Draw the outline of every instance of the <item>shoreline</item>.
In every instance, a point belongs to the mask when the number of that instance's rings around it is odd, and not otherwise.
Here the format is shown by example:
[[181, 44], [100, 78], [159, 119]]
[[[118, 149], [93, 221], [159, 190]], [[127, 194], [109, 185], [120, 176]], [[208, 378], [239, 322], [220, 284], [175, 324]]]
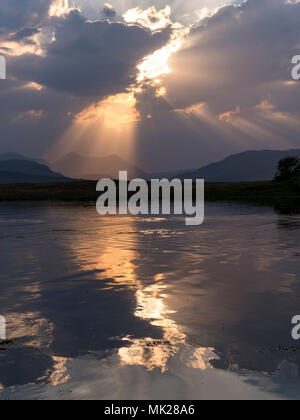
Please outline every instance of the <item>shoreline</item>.
[[[300, 186], [292, 182], [280, 183], [264, 181], [265, 182], [215, 183], [205, 183], [205, 200], [209, 202], [236, 202], [252, 204], [272, 206], [279, 209], [288, 209], [289, 212], [300, 212]], [[73, 181], [75, 182], [40, 184], [0, 184], [0, 202], [22, 202], [26, 201], [61, 202], [95, 202], [99, 196], [99, 192], [96, 191], [96, 181]]]

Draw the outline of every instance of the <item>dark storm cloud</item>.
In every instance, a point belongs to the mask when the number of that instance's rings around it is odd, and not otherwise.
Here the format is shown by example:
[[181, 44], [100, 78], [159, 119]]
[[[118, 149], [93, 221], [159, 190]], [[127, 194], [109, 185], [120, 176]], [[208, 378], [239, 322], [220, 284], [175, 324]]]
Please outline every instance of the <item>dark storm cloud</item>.
[[26, 155], [37, 157], [42, 156], [55, 142], [68, 127], [72, 122], [72, 115], [81, 111], [83, 107], [87, 106], [88, 102], [71, 97], [62, 93], [46, 89], [38, 90], [31, 86], [26, 86], [22, 83], [14, 81], [6, 81], [6, 88], [1, 88], [0, 101], [0, 105], [1, 111], [0, 116], [1, 138], [0, 145], [2, 151], [15, 150]]
[[[51, 147], [71, 125], [73, 116], [95, 101], [99, 101], [105, 96], [124, 91], [136, 79], [138, 62], [145, 56], [166, 43], [170, 35], [168, 30], [154, 35], [146, 29], [119, 23], [110, 24], [104, 21], [89, 22], [77, 11], [72, 11], [69, 16], [51, 18], [40, 13], [39, 18], [44, 20], [38, 24], [40, 34], [55, 32], [55, 41], [45, 47], [43, 57], [32, 54], [13, 56], [7, 56], [7, 68], [8, 80], [0, 82], [0, 103], [1, 151], [15, 150], [28, 155], [40, 156]], [[38, 29], [27, 25], [39, 21], [29, 15], [30, 6], [34, 3], [23, 0], [29, 7], [28, 13], [23, 18], [17, 19], [8, 26], [16, 32], [10, 40], [28, 43], [33, 35], [37, 34]], [[12, 7], [17, 4], [13, 1], [1, 5], [7, 16], [16, 14]], [[30, 82], [38, 83], [43, 86], [41, 90]], [[37, 7], [37, 11], [48, 10], [49, 3], [45, 9]], [[40, 6], [47, 4], [41, 1]]]
[[102, 16], [107, 19], [109, 20], [113, 20], [117, 17], [117, 13], [116, 12], [109, 4], [105, 4], [102, 10]]
[[[158, 98], [154, 89], [148, 87], [142, 93], [137, 95], [137, 106], [142, 118], [136, 129], [136, 150], [139, 163], [147, 169], [156, 170], [195, 167], [243, 150], [251, 149], [300, 147], [299, 103], [300, 83], [291, 83], [291, 57], [300, 54], [300, 3], [287, 2], [283, 0], [249, 0], [239, 6], [226, 6], [213, 17], [192, 28], [189, 39], [183, 49], [170, 60], [171, 74], [166, 76], [164, 82], [168, 92], [168, 100]], [[27, 8], [21, 17], [11, 10], [13, 18], [9, 19], [8, 6], [17, 4], [18, 0], [10, 0], [6, 3], [6, 26], [0, 25], [2, 30], [19, 33], [20, 38], [26, 34], [26, 28], [46, 30], [52, 25], [56, 40], [44, 48], [44, 56], [28, 55], [7, 58], [9, 80], [0, 84], [0, 103], [1, 147], [2, 151], [10, 149], [37, 156], [42, 154], [65, 132], [72, 122], [72, 116], [103, 97], [124, 91], [136, 78], [138, 61], [167, 42], [169, 35], [169, 30], [154, 35], [145, 29], [120, 23], [110, 23], [106, 21], [88, 21], [78, 12], [74, 11], [65, 18], [46, 18], [49, 2], [20, 0], [22, 4], [36, 5], [40, 20], [33, 13], [34, 8]], [[205, 112], [200, 116], [188, 109], [198, 103], [205, 103]], [[25, 86], [31, 80], [46, 87], [40, 91]], [[243, 125], [236, 124], [241, 120]]]
[[[171, 64], [175, 71], [168, 80], [170, 92], [174, 91], [174, 95], [181, 101], [180, 106], [204, 101], [208, 102], [220, 112], [238, 105], [253, 106], [257, 104], [258, 99], [277, 90], [276, 83], [291, 80], [291, 58], [299, 52], [300, 40], [299, 22], [300, 18], [300, 3], [296, 4], [282, 0], [249, 0], [238, 7], [234, 6], [227, 6], [222, 9], [213, 17], [191, 31], [190, 42], [173, 60]], [[282, 84], [282, 90], [289, 89]]]
[[10, 40], [15, 41], [23, 41], [39, 33], [39, 30], [35, 28], [25, 28], [17, 32], [12, 36], [11, 35]]
[[27, 55], [11, 60], [11, 70], [16, 77], [21, 80], [33, 81], [56, 90], [67, 92], [73, 95], [97, 97], [98, 100], [105, 96], [121, 92], [134, 82], [137, 74], [137, 64], [145, 56], [166, 43], [170, 34], [168, 30], [154, 34], [147, 30], [136, 26], [130, 26], [120, 23], [110, 23], [106, 21], [89, 22], [77, 11], [72, 11], [66, 19], [59, 26], [55, 34], [56, 40], [48, 46], [45, 57]]
[[20, 30], [25, 27], [29, 27], [34, 26], [42, 21], [44, 17], [46, 17], [49, 7], [51, 3], [51, 0], [1, 0], [0, 5], [0, 35], [12, 32], [16, 32]]
[[[188, 121], [175, 111], [168, 101], [162, 97], [157, 97], [154, 89], [147, 88], [141, 93], [136, 95], [137, 101], [137, 107], [141, 115], [141, 121], [137, 129], [136, 138], [136, 159], [140, 166], [149, 171], [163, 171], [177, 169], [186, 169], [199, 167], [209, 162], [220, 159], [227, 155], [236, 151], [234, 145], [219, 132], [215, 128], [209, 121], [200, 121], [196, 118], [191, 117]], [[245, 143], [241, 147], [244, 146], [248, 139], [244, 139]]]
[[[299, 103], [300, 91], [300, 83], [291, 83], [291, 60], [294, 55], [300, 54], [300, 3], [285, 2], [284, 0], [249, 0], [239, 6], [228, 6], [223, 8], [213, 17], [192, 28], [189, 40], [183, 49], [170, 60], [172, 71], [164, 80], [168, 91], [168, 103], [172, 104], [172, 109], [148, 91], [138, 99], [142, 115], [151, 115], [153, 118], [144, 118], [139, 127], [138, 155], [141, 162], [147, 167], [147, 161], [151, 160], [157, 169], [183, 166], [190, 167], [199, 166], [230, 154], [248, 149], [279, 149], [300, 147], [300, 107]], [[192, 112], [192, 106], [205, 103], [202, 113]]]

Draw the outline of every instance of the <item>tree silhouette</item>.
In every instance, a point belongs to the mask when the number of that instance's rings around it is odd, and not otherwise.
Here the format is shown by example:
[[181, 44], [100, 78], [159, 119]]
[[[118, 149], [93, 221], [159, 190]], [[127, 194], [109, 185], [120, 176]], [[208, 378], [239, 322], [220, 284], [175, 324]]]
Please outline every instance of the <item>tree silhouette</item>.
[[288, 181], [298, 176], [300, 176], [300, 161], [298, 157], [291, 156], [283, 159], [279, 161], [278, 166], [277, 172], [275, 176], [275, 181], [281, 182]]

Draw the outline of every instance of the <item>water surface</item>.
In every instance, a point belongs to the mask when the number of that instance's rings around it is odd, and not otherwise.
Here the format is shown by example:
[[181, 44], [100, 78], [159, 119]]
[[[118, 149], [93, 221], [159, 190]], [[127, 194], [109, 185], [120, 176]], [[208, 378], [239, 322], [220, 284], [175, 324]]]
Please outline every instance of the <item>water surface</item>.
[[300, 364], [300, 343], [291, 339], [291, 318], [300, 312], [300, 216], [278, 215], [271, 209], [226, 204], [207, 205], [205, 224], [198, 227], [186, 227], [183, 218], [171, 216], [166, 218], [100, 217], [92, 205], [0, 204], [0, 241], [1, 251], [0, 296], [0, 314], [6, 317], [9, 343], [0, 345], [0, 399], [41, 398], [70, 399], [157, 399], [300, 398], [299, 368]]

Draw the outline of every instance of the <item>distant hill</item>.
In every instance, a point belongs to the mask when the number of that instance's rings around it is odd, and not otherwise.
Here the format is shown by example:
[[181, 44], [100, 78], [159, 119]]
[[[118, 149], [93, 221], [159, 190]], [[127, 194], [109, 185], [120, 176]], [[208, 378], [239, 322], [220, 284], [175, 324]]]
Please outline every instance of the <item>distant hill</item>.
[[0, 162], [10, 160], [33, 160], [29, 158], [28, 158], [17, 153], [10, 152], [6, 153], [0, 154]]
[[203, 167], [195, 171], [187, 172], [183, 175], [179, 173], [179, 178], [194, 179], [205, 179], [206, 182], [233, 182], [256, 181], [267, 181], [273, 179], [277, 169], [277, 165], [280, 160], [288, 156], [298, 156], [300, 159], [300, 149], [295, 150], [277, 151], [270, 150], [258, 151], [248, 151], [231, 156], [221, 161]]
[[0, 161], [0, 183], [4, 184], [11, 183], [34, 183], [55, 182], [59, 182], [68, 181], [68, 179], [60, 174], [52, 171], [46, 166], [30, 160], [13, 159], [11, 160], [4, 160]]
[[196, 171], [196, 169], [186, 169], [184, 170], [179, 170], [167, 171], [150, 173], [147, 179], [151, 180], [152, 179], [164, 179], [162, 178], [168, 179], [172, 179], [180, 177], [188, 172]]
[[0, 162], [4, 161], [13, 160], [20, 160], [33, 161], [44, 165], [48, 165], [48, 163], [46, 160], [42, 159], [37, 159], [29, 158], [17, 153], [12, 152], [8, 152], [6, 153], [0, 154]]
[[138, 177], [147, 178], [147, 174], [139, 168], [129, 163], [117, 156], [97, 157], [88, 157], [75, 153], [70, 153], [52, 164], [50, 166], [53, 170], [61, 173], [68, 177], [85, 179], [90, 180], [99, 180], [100, 178], [107, 177], [116, 179], [119, 178], [119, 170], [127, 170], [129, 179]]

